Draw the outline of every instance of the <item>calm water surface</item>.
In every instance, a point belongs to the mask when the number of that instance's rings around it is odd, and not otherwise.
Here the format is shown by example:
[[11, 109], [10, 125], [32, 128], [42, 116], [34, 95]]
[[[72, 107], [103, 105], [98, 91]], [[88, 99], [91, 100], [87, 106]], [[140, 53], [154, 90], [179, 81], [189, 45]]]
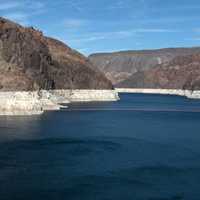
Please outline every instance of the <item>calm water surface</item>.
[[200, 101], [187, 99], [182, 97], [153, 95], [123, 94], [120, 102], [75, 104], [71, 105], [70, 109], [57, 112], [48, 112], [41, 116], [23, 117], [0, 117], [0, 200], [7, 200], [123, 200], [200, 200]]

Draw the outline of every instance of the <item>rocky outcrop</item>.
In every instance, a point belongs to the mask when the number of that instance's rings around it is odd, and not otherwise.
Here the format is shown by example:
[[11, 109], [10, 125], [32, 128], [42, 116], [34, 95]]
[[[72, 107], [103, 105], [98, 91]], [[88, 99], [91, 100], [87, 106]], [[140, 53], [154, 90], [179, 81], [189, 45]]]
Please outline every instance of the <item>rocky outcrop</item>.
[[[109, 79], [113, 82], [114, 86], [124, 81], [130, 77], [134, 74], [137, 73], [138, 79], [140, 78], [140, 72], [143, 73], [143, 71], [151, 69], [160, 64], [164, 63], [169, 62], [178, 56], [183, 56], [193, 54], [200, 53], [200, 48], [171, 48], [167, 49], [154, 50], [132, 51], [128, 51], [112, 53], [106, 53], [94, 54], [90, 56], [89, 57], [90, 61], [92, 62], [94, 66], [103, 72], [107, 77]], [[127, 87], [129, 86], [128, 84]]]
[[112, 89], [112, 84], [102, 73], [92, 67], [92, 64], [82, 55], [61, 42], [44, 36], [41, 32], [32, 28], [25, 28], [17, 24], [3, 18], [0, 18], [0, 91], [31, 91], [43, 89], [47, 90], [52, 89]]
[[60, 41], [50, 38], [46, 38], [47, 40], [48, 48], [51, 56], [53, 65], [52, 64], [49, 68], [49, 73], [51, 74], [51, 78], [54, 80], [55, 88], [56, 89], [112, 89], [112, 83], [107, 79], [103, 73], [95, 69], [89, 61], [89, 60], [79, 53], [77, 51], [73, 50]]
[[113, 90], [112, 84], [103, 74], [103, 73], [93, 67], [89, 60], [81, 54], [56, 39], [45, 37], [41, 31], [36, 30], [33, 28], [25, 28], [11, 21], [1, 18], [0, 19], [0, 115], [27, 115], [40, 114], [47, 110], [58, 110], [63, 107], [61, 104], [76, 101], [115, 101], [119, 99], [117, 92]]
[[115, 101], [120, 100], [117, 91], [113, 90], [41, 90], [39, 91], [28, 91], [18, 92], [20, 91], [15, 92], [11, 91], [7, 92], [0, 92], [0, 115], [36, 115], [41, 114], [45, 111], [54, 110], [59, 110], [62, 108], [67, 108], [67, 106], [62, 106], [72, 102], [78, 102], [101, 101]]
[[52, 94], [45, 92], [37, 92], [33, 91], [31, 92], [27, 92], [23, 91], [25, 92], [0, 92], [0, 115], [32, 115], [41, 114], [46, 110], [58, 110], [62, 107], [57, 103], [58, 100]]
[[179, 56], [175, 58], [171, 61], [157, 66], [151, 69], [144, 71], [135, 73], [125, 81], [118, 84], [117, 87], [124, 88], [142, 88], [165, 89], [176, 89], [189, 90], [193, 91], [196, 90], [200, 90], [200, 54], [192, 54], [194, 55], [183, 56]]

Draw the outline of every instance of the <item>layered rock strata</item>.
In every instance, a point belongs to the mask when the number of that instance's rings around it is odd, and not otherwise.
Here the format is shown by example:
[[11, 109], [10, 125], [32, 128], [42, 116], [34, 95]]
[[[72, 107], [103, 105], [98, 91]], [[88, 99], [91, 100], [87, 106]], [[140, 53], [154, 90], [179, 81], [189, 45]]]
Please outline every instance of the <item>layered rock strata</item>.
[[[179, 56], [185, 56], [200, 53], [200, 47], [194, 48], [173, 48], [153, 50], [146, 50], [126, 51], [110, 53], [101, 53], [93, 54], [89, 56], [90, 61], [93, 63], [94, 67], [98, 69], [104, 73], [112, 82], [116, 87], [122, 82], [132, 77], [135, 73], [139, 73], [153, 68], [159, 65], [170, 62], [175, 58]], [[127, 82], [123, 83], [125, 84], [127, 83], [126, 87], [130, 87]]]

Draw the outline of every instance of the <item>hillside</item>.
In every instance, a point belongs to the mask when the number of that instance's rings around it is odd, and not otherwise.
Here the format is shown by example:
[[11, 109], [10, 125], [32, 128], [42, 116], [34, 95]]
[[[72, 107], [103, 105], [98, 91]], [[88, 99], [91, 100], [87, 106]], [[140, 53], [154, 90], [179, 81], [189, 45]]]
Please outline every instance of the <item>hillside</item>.
[[[89, 58], [93, 65], [104, 73], [107, 77], [107, 78], [111, 80], [114, 85], [116, 85], [123, 81], [127, 79], [135, 73], [138, 72], [144, 73], [142, 72], [149, 69], [150, 69], [158, 65], [158, 64], [162, 64], [168, 62], [169, 62], [178, 56], [183, 56], [187, 55], [200, 53], [200, 48], [196, 47], [198, 48], [174, 48], [154, 50], [131, 51], [118, 52], [112, 53], [102, 53], [90, 55]], [[140, 73], [137, 74], [138, 77]]]
[[116, 87], [127, 88], [143, 88], [166, 89], [181, 89], [196, 90], [200, 90], [200, 54], [192, 54], [194, 55], [180, 56], [179, 56], [175, 58], [171, 61], [157, 66], [151, 69], [142, 72], [138, 72], [134, 74], [126, 80], [118, 84]]
[[94, 68], [87, 58], [58, 40], [50, 38], [44, 36], [42, 32], [34, 29], [35, 28], [26, 28], [4, 18], [0, 18], [0, 91], [30, 91], [42, 89], [112, 89], [112, 84], [103, 74]]

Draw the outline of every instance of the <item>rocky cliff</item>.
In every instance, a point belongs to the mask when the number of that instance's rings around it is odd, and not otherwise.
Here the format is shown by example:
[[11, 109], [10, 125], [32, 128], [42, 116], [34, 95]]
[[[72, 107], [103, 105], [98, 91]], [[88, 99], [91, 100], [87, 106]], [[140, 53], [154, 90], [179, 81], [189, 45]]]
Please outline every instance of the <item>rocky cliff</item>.
[[82, 55], [61, 42], [51, 38], [45, 37], [43, 33], [33, 28], [25, 28], [15, 23], [0, 17], [0, 91], [30, 91], [43, 89], [47, 90], [52, 89], [112, 89], [112, 84], [102, 73], [95, 69], [89, 61]]
[[170, 89], [195, 90], [200, 90], [200, 54], [192, 54], [194, 55], [180, 56], [179, 56], [168, 62], [158, 65], [155, 67], [146, 71], [138, 72], [134, 74], [126, 80], [118, 84], [117, 87], [128, 88], [143, 88], [166, 89]]
[[134, 74], [137, 73], [138, 79], [140, 75], [140, 72], [143, 73], [143, 71], [150, 69], [158, 65], [158, 64], [162, 64], [168, 62], [169, 62], [178, 56], [183, 56], [187, 55], [200, 53], [200, 48], [170, 48], [168, 49], [153, 50], [133, 51], [128, 51], [112, 53], [106, 53], [94, 54], [90, 56], [89, 57], [90, 61], [94, 64], [94, 66], [103, 72], [104, 72], [108, 79], [109, 79], [116, 85], [121, 82], [127, 79]]

